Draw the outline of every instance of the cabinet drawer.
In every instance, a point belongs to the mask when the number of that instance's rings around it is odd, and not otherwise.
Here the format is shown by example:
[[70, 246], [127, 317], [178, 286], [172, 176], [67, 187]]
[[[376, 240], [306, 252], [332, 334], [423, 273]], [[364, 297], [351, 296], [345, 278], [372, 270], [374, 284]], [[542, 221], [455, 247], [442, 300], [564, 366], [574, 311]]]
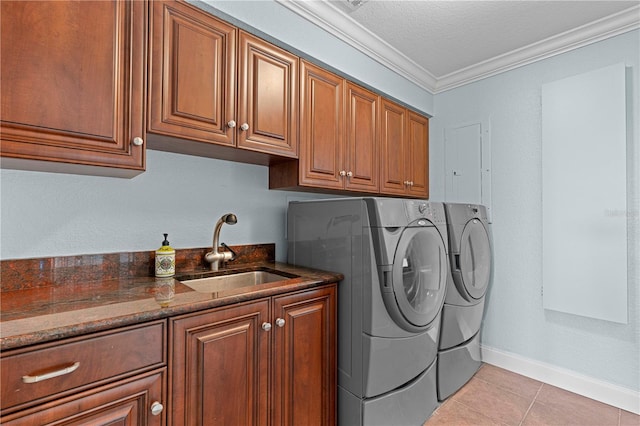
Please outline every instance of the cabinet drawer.
[[54, 395], [58, 397], [71, 392], [77, 392], [87, 387], [96, 385], [113, 378], [120, 377], [165, 364], [165, 321], [142, 326], [130, 327], [110, 332], [104, 333], [3, 353], [0, 364], [1, 376], [1, 401], [3, 414], [36, 402], [40, 403]]
[[162, 392], [166, 371], [166, 367], [159, 370], [155, 370], [62, 398], [55, 401], [16, 412], [0, 418], [0, 424], [8, 426], [60, 425], [71, 426], [104, 425], [135, 425], [158, 426], [166, 424], [166, 409], [153, 415], [152, 406], [164, 402]]

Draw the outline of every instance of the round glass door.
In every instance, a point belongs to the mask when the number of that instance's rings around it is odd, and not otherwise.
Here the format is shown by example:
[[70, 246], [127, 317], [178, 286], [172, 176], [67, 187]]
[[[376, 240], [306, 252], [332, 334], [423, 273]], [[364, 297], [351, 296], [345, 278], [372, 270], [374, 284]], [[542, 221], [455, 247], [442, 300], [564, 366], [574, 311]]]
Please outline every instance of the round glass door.
[[489, 236], [483, 224], [478, 219], [473, 219], [466, 224], [461, 237], [459, 263], [463, 289], [471, 297], [477, 299], [481, 298], [485, 293], [489, 283], [491, 271], [491, 250]]
[[393, 268], [393, 289], [398, 313], [406, 329], [412, 331], [427, 327], [437, 316], [443, 304], [446, 287], [447, 262], [445, 245], [436, 227], [426, 227], [424, 228], [408, 228], [403, 232], [396, 250]]

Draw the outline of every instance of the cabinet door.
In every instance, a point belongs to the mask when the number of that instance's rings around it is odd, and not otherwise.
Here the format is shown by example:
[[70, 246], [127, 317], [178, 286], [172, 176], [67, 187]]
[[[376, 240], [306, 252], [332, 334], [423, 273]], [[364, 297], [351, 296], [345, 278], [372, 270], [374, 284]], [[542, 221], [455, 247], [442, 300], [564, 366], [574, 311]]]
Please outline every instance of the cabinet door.
[[347, 83], [346, 88], [347, 111], [346, 118], [346, 166], [347, 172], [345, 188], [350, 190], [372, 192], [379, 192], [379, 165], [378, 140], [379, 134], [377, 126], [378, 122], [378, 96], [371, 92], [351, 83]]
[[409, 179], [408, 194], [415, 197], [428, 198], [429, 192], [429, 164], [428, 137], [429, 127], [427, 118], [412, 112], [408, 112], [408, 151], [407, 163], [409, 166]]
[[343, 110], [343, 92], [344, 80], [339, 77], [305, 61], [301, 61], [301, 89], [302, 95], [300, 131], [300, 161], [299, 170], [300, 176], [299, 183], [304, 186], [315, 186], [325, 188], [340, 189], [344, 188], [344, 181], [339, 172], [344, 171], [343, 158]]
[[334, 425], [336, 421], [336, 348], [337, 344], [336, 329], [336, 317], [335, 284], [320, 289], [274, 298], [274, 348], [272, 425], [316, 425], [321, 426]]
[[166, 424], [166, 412], [165, 408], [155, 415], [151, 411], [157, 409], [157, 404], [165, 405], [164, 393], [166, 368], [97, 388], [26, 410], [3, 417], [0, 421], [5, 426], [26, 426], [52, 424], [77, 425], [143, 425], [158, 426]]
[[241, 30], [239, 34], [238, 75], [238, 147], [247, 149], [290, 157], [297, 157], [298, 137], [298, 58], [294, 55], [253, 36]]
[[399, 195], [404, 195], [407, 189], [408, 173], [405, 163], [409, 155], [405, 141], [406, 118], [407, 112], [405, 108], [387, 100], [383, 99], [381, 103], [381, 121], [380, 125], [381, 131], [381, 185], [380, 192], [384, 194]]
[[17, 167], [59, 171], [67, 171], [54, 163], [21, 162], [15, 159], [24, 159], [112, 168], [93, 167], [88, 169], [70, 165], [68, 171], [109, 175], [135, 175], [144, 169], [144, 147], [132, 145], [133, 137], [144, 138], [144, 122], [145, 42], [147, 34], [147, 3], [138, 1], [4, 1], [0, 2], [1, 11], [0, 62], [2, 115], [0, 125], [2, 148], [3, 163]]
[[253, 303], [215, 310], [207, 313], [180, 318], [173, 321], [171, 331], [173, 350], [172, 395], [170, 409], [173, 425], [266, 425], [268, 413], [268, 364], [271, 332], [262, 329], [262, 324], [268, 321], [269, 302], [265, 300]]
[[225, 145], [234, 145], [234, 128], [228, 126], [228, 122], [235, 119], [235, 65], [236, 29], [205, 12], [185, 3], [174, 1], [153, 1], [150, 45], [149, 108], [148, 130], [155, 133], [206, 142], [213, 142]]

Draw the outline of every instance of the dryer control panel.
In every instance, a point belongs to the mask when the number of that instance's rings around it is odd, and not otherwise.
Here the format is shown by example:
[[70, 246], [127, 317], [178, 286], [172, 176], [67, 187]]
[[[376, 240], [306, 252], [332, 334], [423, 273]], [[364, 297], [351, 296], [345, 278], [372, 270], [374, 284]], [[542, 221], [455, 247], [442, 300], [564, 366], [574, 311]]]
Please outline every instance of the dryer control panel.
[[405, 200], [405, 205], [409, 221], [411, 223], [422, 218], [426, 219], [436, 225], [446, 224], [446, 218], [443, 205], [442, 203], [434, 203], [424, 200]]

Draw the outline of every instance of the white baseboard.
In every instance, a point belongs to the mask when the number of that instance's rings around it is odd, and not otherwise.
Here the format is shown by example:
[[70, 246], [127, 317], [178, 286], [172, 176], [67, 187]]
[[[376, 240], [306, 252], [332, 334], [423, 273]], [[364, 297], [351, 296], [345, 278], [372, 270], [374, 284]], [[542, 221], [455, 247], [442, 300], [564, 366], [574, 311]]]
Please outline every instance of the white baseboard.
[[483, 362], [526, 376], [531, 378], [590, 398], [636, 414], [640, 414], [640, 393], [627, 388], [621, 387], [558, 367], [497, 349], [481, 345], [481, 354]]

